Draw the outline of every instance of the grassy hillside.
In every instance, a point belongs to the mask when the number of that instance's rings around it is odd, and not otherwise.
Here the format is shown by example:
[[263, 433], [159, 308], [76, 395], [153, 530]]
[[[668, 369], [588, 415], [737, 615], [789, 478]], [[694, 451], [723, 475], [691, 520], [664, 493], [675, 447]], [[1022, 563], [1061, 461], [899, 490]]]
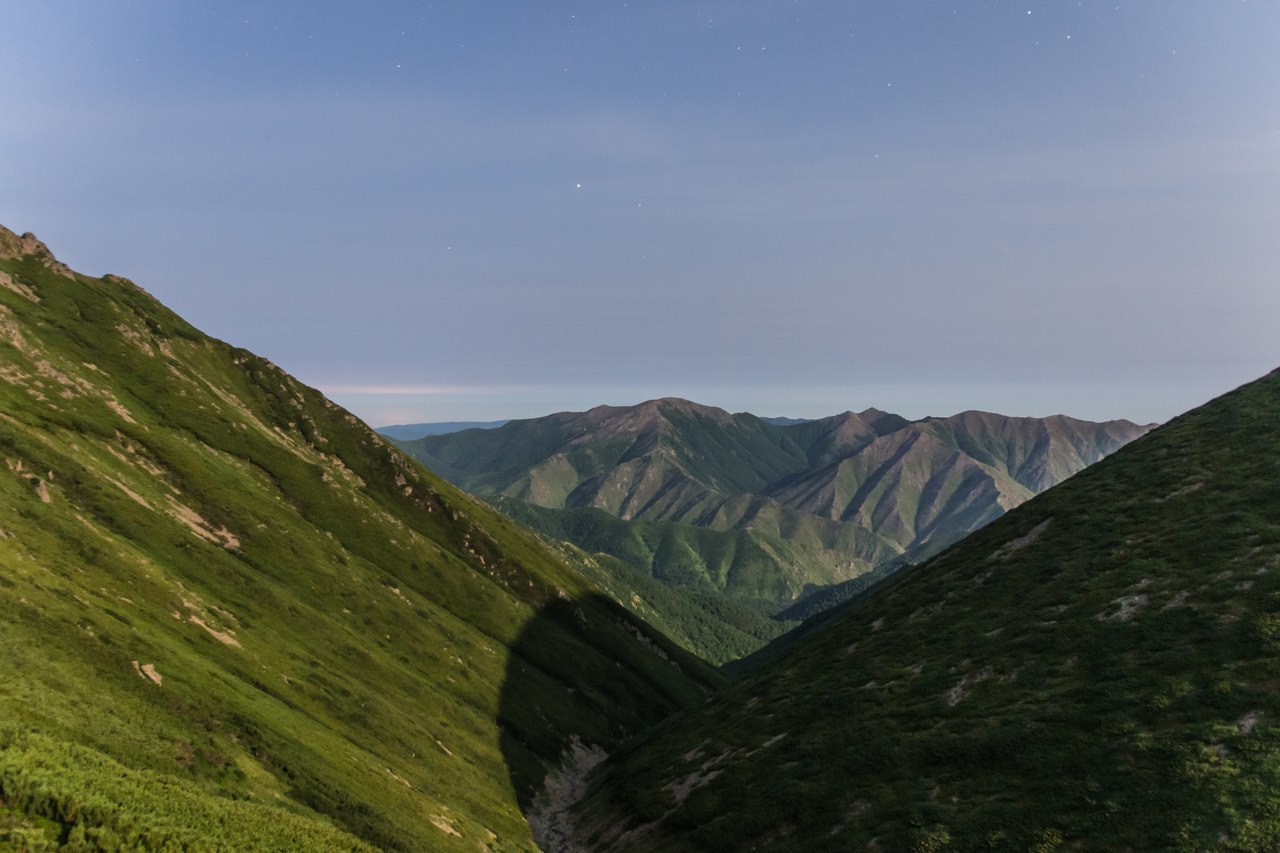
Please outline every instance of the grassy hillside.
[[[558, 550], [587, 577], [676, 642], [713, 664], [721, 665], [745, 657], [799, 624], [800, 618], [770, 618], [762, 602], [726, 594], [704, 578], [730, 574], [748, 575], [759, 570], [751, 561], [769, 559], [746, 532], [721, 532], [662, 522], [626, 522], [597, 509], [550, 510], [512, 499], [498, 499], [495, 503], [507, 516], [540, 530], [550, 538], [548, 545]], [[625, 560], [603, 552], [624, 553]], [[718, 560], [714, 566], [706, 566], [706, 559]]]
[[0, 229], [0, 846], [37, 849], [50, 844], [241, 849], [532, 849], [521, 808], [574, 739], [605, 748], [676, 708], [697, 703], [720, 681], [713, 671], [612, 602], [531, 533], [417, 466], [346, 412], [258, 356], [209, 339], [125, 279], [77, 276], [56, 261], [37, 240]]
[[829, 616], [826, 627], [793, 644], [780, 657], [701, 708], [676, 716], [643, 741], [623, 748], [603, 767], [577, 813], [579, 839], [597, 850], [884, 850], [1275, 849], [1280, 845], [1280, 446], [1280, 371], [1186, 414], [1015, 510], [921, 566], [904, 570]]
[[[1013, 418], [977, 412], [913, 422], [874, 409], [786, 426], [673, 398], [627, 407], [606, 407], [509, 423], [498, 429], [426, 437], [400, 446], [446, 478], [481, 496], [509, 499], [503, 506], [552, 536], [569, 539], [587, 550], [608, 553], [674, 586], [715, 589], [772, 615], [819, 588], [836, 586], [878, 568], [923, 559], [1147, 430], [1126, 421], [1092, 423], [1066, 418]], [[518, 509], [510, 498], [542, 508]]]
[[[588, 551], [608, 553], [673, 588], [721, 592], [761, 612], [774, 612], [776, 601], [789, 596], [803, 559], [824, 552], [832, 564], [824, 571], [810, 573], [832, 583], [849, 561], [838, 551], [825, 552], [817, 546], [819, 538], [811, 529], [824, 527], [823, 522], [801, 519], [789, 524], [770, 524], [762, 518], [761, 528], [722, 531], [687, 524], [641, 520], [626, 521], [597, 508], [548, 509], [513, 499], [498, 498], [494, 502], [503, 512], [555, 538], [569, 540]], [[856, 542], [847, 542], [849, 548], [856, 548]]]

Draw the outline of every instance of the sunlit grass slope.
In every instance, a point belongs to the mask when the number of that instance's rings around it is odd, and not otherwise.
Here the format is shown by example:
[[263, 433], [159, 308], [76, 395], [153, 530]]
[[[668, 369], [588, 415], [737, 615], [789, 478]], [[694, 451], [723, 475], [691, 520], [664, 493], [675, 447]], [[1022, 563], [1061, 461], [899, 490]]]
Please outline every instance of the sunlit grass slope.
[[[769, 618], [757, 608], [713, 589], [669, 585], [608, 554], [587, 552], [565, 539], [544, 537], [544, 542], [610, 596], [684, 648], [713, 664], [720, 665], [741, 660], [798, 625], [801, 620]], [[528, 512], [543, 512], [540, 508], [517, 501], [501, 501], [498, 506], [503, 510], [514, 509], [511, 517], [523, 522]], [[579, 512], [591, 513], [595, 510], [577, 511], [546, 511], [557, 515], [559, 520], [568, 520]], [[633, 528], [642, 531], [662, 523], [637, 523]], [[712, 531], [694, 530], [699, 534], [722, 535]], [[616, 525], [630, 524], [607, 516]]]
[[[0, 845], [38, 849], [47, 844], [243, 849], [530, 849], [532, 842], [519, 807], [574, 734], [606, 747], [673, 709], [698, 702], [718, 678], [710, 669], [607, 600], [536, 537], [408, 460], [348, 413], [259, 357], [206, 337], [125, 279], [80, 277], [60, 265], [37, 240], [0, 229]], [[512, 646], [551, 603], [572, 604], [572, 619], [547, 622], [513, 655]], [[503, 689], [511, 672], [521, 672], [519, 696]]]
[[1274, 373], [1183, 416], [1016, 509], [922, 566], [906, 570], [852, 602], [770, 664], [702, 707], [671, 719], [643, 742], [622, 748], [603, 768], [578, 812], [580, 838], [597, 850], [882, 850], [1225, 849], [1259, 850], [1280, 848], [1280, 373]]

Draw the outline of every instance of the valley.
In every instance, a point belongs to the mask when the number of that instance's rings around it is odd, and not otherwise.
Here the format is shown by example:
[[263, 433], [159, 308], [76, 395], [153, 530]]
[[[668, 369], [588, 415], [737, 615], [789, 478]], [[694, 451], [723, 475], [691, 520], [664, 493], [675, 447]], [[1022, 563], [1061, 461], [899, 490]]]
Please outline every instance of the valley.
[[[1016, 849], [1082, 846], [1268, 848], [1280, 842], [1272, 792], [1280, 758], [1273, 598], [1280, 594], [1280, 531], [1275, 522], [1280, 373], [1270, 375], [1159, 427], [967, 413], [912, 422], [878, 411], [783, 424], [670, 399], [426, 437], [402, 444], [493, 503], [468, 495], [266, 359], [204, 335], [125, 278], [76, 274], [33, 236], [0, 230], [0, 676], [0, 841], [17, 849], [152, 849], [463, 850]], [[838, 552], [844, 562], [816, 573], [805, 568]]]
[[1280, 158], [1280, 2], [733, 2], [115, 2], [15, 2], [5, 5], [0, 153], [0, 853], [945, 853], [1280, 852]]

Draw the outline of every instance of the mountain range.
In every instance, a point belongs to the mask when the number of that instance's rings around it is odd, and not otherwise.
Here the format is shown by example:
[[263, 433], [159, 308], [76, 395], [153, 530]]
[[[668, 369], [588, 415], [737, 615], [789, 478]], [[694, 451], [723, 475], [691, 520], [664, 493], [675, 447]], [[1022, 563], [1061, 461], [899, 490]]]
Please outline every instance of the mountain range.
[[375, 428], [378, 433], [392, 439], [406, 441], [417, 439], [429, 435], [435, 435], [451, 433], [467, 429], [492, 429], [506, 424], [509, 420], [485, 421], [455, 421], [389, 425]]
[[913, 421], [874, 408], [811, 421], [777, 422], [668, 397], [631, 407], [607, 407], [510, 422], [498, 429], [458, 431], [399, 443], [408, 454], [464, 489], [497, 502], [508, 513], [554, 537], [570, 540], [589, 551], [608, 553], [672, 585], [716, 590], [775, 614], [818, 589], [839, 584], [886, 565], [919, 561], [1108, 454], [1152, 428], [1122, 420], [1096, 423], [1065, 417], [1017, 418], [979, 412]]
[[1176, 419], [1032, 500], [920, 566], [905, 569], [835, 611], [765, 666], [699, 708], [679, 713], [599, 767], [586, 795], [559, 825], [561, 834], [592, 850], [834, 850], [1277, 849], [1280, 839], [1280, 520], [1280, 371]]

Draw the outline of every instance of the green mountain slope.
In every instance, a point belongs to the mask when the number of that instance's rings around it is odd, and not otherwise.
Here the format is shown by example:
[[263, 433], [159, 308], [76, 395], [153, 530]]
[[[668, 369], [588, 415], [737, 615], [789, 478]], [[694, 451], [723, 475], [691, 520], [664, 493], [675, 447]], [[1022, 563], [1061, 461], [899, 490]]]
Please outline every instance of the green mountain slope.
[[598, 850], [1099, 849], [1276, 849], [1280, 844], [1280, 445], [1280, 371], [1175, 420], [1006, 515], [921, 566], [907, 569], [852, 601], [775, 660], [699, 709], [677, 716], [605, 764], [576, 814], [580, 841]]
[[53, 840], [114, 849], [115, 845], [223, 849], [532, 849], [522, 809], [574, 739], [605, 748], [679, 707], [697, 703], [721, 680], [712, 670], [611, 601], [537, 537], [413, 463], [349, 414], [259, 357], [206, 337], [123, 278], [73, 275], [33, 237], [0, 230], [0, 846], [40, 849]]
[[[512, 422], [499, 429], [427, 437], [400, 445], [434, 471], [480, 496], [514, 499], [568, 514], [557, 520], [555, 512], [521, 513], [531, 524], [590, 550], [606, 552], [675, 585], [715, 589], [775, 613], [816, 588], [836, 585], [891, 562], [900, 563], [927, 557], [1037, 493], [1108, 454], [1148, 429], [1125, 421], [1093, 423], [1067, 418], [1012, 418], [977, 412], [913, 422], [873, 409], [788, 426], [671, 398], [627, 408], [609, 407]], [[630, 531], [586, 510], [601, 510], [618, 519], [664, 524]], [[699, 535], [696, 527], [726, 535]]]
[[[495, 504], [509, 517], [540, 530], [552, 539], [548, 546], [560, 549], [584, 574], [663, 633], [708, 662], [720, 665], [745, 657], [798, 624], [800, 618], [769, 617], [755, 600], [728, 595], [702, 579], [708, 576], [734, 575], [743, 582], [729, 587], [749, 586], [751, 574], [767, 576], [770, 555], [762, 552], [753, 537], [742, 531], [715, 531], [667, 522], [623, 521], [595, 508], [551, 510], [513, 499], [498, 499]], [[622, 560], [603, 551], [626, 555]]]

